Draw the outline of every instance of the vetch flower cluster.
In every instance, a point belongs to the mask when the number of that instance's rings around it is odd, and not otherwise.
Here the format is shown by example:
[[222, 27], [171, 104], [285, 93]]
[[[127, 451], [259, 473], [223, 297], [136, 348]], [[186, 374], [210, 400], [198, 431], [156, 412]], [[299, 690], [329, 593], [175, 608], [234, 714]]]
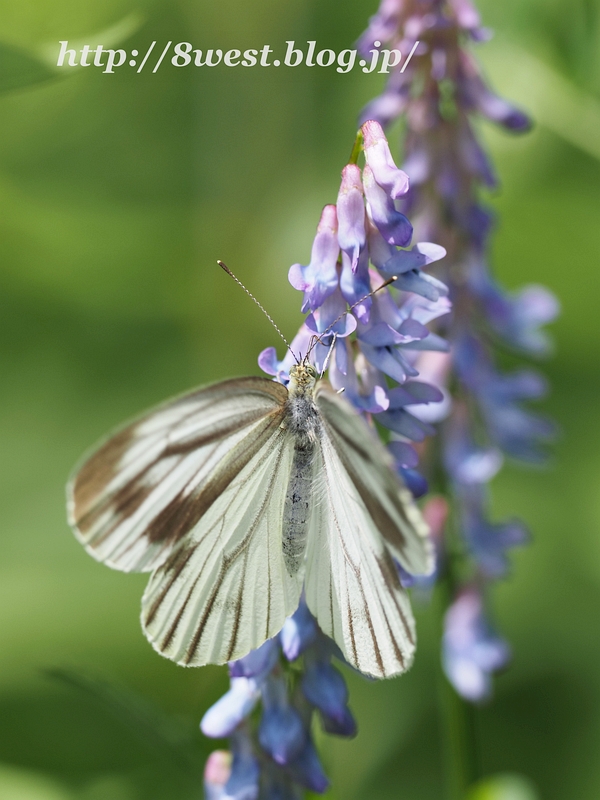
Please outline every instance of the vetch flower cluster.
[[[463, 557], [463, 585], [447, 615], [443, 647], [443, 661], [446, 674], [459, 693], [473, 702], [489, 695], [491, 672], [507, 664], [509, 648], [494, 637], [484, 615], [488, 583], [505, 575], [508, 567], [507, 551], [529, 538], [523, 524], [515, 520], [498, 523], [490, 521], [488, 483], [502, 466], [504, 455], [533, 463], [544, 459], [545, 444], [552, 438], [553, 424], [529, 410], [524, 403], [542, 397], [546, 384], [538, 374], [526, 368], [508, 374], [498, 369], [496, 352], [500, 347], [535, 356], [548, 352], [548, 339], [539, 327], [555, 318], [559, 307], [553, 295], [542, 286], [528, 286], [516, 293], [504, 292], [492, 275], [486, 257], [493, 216], [480, 200], [481, 187], [492, 189], [497, 185], [494, 169], [476, 135], [473, 123], [477, 114], [513, 132], [522, 132], [531, 127], [527, 115], [490, 91], [467, 44], [488, 39], [472, 0], [383, 0], [358, 46], [366, 56], [376, 40], [408, 52], [419, 41], [408, 69], [391, 73], [384, 91], [363, 110], [362, 119], [375, 119], [384, 126], [401, 116], [405, 121], [403, 168], [412, 181], [398, 210], [412, 217], [418, 235], [442, 244], [449, 254], [435, 274], [448, 284], [454, 310], [436, 328], [450, 343], [452, 355], [424, 363], [420, 372], [445, 393], [447, 402], [438, 405], [437, 421], [446, 418], [442, 429], [446, 483], [453, 496], [459, 535], [445, 545]], [[435, 411], [424, 416], [416, 409], [412, 411], [428, 424], [436, 420]], [[447, 386], [453, 389], [450, 403]]]
[[[303, 293], [302, 311], [310, 313], [281, 362], [274, 348], [268, 348], [258, 357], [261, 369], [285, 383], [295, 358], [306, 353], [315, 334], [321, 337], [310, 357], [320, 372], [329, 356], [329, 378], [335, 390], [340, 390], [361, 412], [377, 415], [375, 419], [392, 432], [390, 447], [410, 488], [417, 488], [411, 472], [418, 459], [409, 441], [420, 442], [434, 430], [409, 412], [410, 407], [442, 401], [442, 391], [415, 379], [419, 374], [418, 363], [425, 351], [447, 351], [446, 341], [430, 331], [426, 324], [449, 313], [448, 287], [422, 269], [445, 256], [444, 247], [424, 241], [411, 246], [413, 228], [407, 217], [397, 208], [409, 189], [407, 174], [395, 165], [383, 130], [377, 122], [367, 121], [359, 132], [366, 164], [362, 171], [355, 162], [345, 166], [336, 205], [324, 206], [308, 265], [294, 264], [289, 270], [289, 282]], [[367, 296], [394, 275], [394, 285]], [[351, 305], [352, 313], [343, 313]]]
[[[420, 360], [429, 352], [445, 353], [447, 342], [429, 330], [427, 324], [449, 313], [448, 287], [422, 269], [446, 255], [443, 247], [427, 242], [412, 244], [413, 227], [398, 205], [409, 189], [407, 174], [396, 166], [380, 124], [370, 121], [363, 125], [357, 141], [356, 158], [343, 169], [337, 203], [323, 208], [308, 265], [294, 264], [289, 271], [290, 284], [303, 293], [302, 311], [308, 315], [281, 361], [274, 347], [267, 348], [259, 356], [260, 367], [285, 385], [292, 365], [310, 351], [310, 359], [320, 373], [329, 367], [329, 380], [368, 419], [373, 417], [389, 430], [389, 447], [400, 474], [415, 495], [426, 491], [425, 479], [414, 470], [419, 458], [409, 442], [421, 442], [434, 428], [410, 412], [411, 407], [422, 409], [443, 399], [442, 391], [418, 379]], [[353, 737], [357, 726], [348, 707], [348, 692], [341, 674], [331, 663], [333, 657], [344, 660], [335, 643], [322, 634], [303, 600], [298, 610], [285, 624], [280, 634], [241, 660], [230, 664], [231, 689], [206, 714], [201, 725], [204, 734], [218, 738], [230, 736], [233, 755], [230, 772], [215, 766], [218, 754], [207, 764], [206, 793], [210, 800], [260, 800], [301, 797], [303, 788], [322, 793], [329, 786], [311, 737], [311, 720], [316, 712], [326, 733]], [[357, 163], [361, 148], [366, 162], [362, 170]], [[394, 275], [393, 288], [383, 284]], [[400, 572], [406, 586], [410, 577]], [[311, 351], [316, 335], [321, 338]]]
[[[214, 764], [209, 761], [205, 777], [206, 795], [209, 800], [271, 800], [301, 797], [303, 788], [320, 793], [327, 789], [329, 782], [320, 763], [311, 735], [311, 726], [314, 713], [319, 716], [323, 729], [330, 734], [351, 737], [356, 734], [356, 723], [348, 707], [348, 693], [342, 674], [331, 664], [333, 656], [344, 660], [332, 640], [322, 634], [305, 604], [302, 600], [297, 612], [287, 620], [280, 634], [243, 658], [230, 664], [231, 688], [204, 716], [200, 726], [205, 735], [216, 738], [231, 737], [233, 758], [230, 769], [222, 770], [220, 780], [213, 779]], [[258, 719], [251, 716], [260, 702], [262, 708]]]

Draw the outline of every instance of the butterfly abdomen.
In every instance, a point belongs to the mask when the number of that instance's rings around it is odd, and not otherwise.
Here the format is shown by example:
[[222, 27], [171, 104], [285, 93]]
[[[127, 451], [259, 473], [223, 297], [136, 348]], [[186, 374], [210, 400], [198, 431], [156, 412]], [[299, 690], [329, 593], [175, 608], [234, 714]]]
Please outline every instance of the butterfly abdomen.
[[282, 547], [284, 560], [288, 573], [292, 576], [297, 574], [303, 563], [306, 547], [308, 523], [312, 498], [313, 476], [313, 458], [318, 439], [318, 431], [320, 424], [319, 416], [311, 394], [301, 391], [290, 395], [287, 404], [285, 426], [294, 437], [294, 454], [284, 507], [282, 531]]
[[298, 573], [303, 562], [307, 538], [307, 528], [309, 519], [312, 490], [312, 464], [314, 452], [314, 446], [311, 442], [304, 446], [296, 445], [293, 460], [284, 507], [282, 534], [282, 548], [284, 560], [288, 573], [292, 576]]

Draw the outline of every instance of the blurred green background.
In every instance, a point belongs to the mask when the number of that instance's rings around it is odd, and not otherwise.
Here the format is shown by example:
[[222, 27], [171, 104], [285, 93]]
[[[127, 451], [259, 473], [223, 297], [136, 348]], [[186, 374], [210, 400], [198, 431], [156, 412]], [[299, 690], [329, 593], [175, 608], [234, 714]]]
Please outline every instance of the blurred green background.
[[[75, 541], [65, 522], [64, 483], [81, 453], [114, 425], [171, 395], [200, 383], [257, 371], [256, 354], [277, 339], [255, 307], [214, 264], [221, 257], [248, 283], [291, 338], [300, 321], [298, 296], [287, 283], [287, 268], [296, 260], [306, 264], [321, 206], [335, 200], [340, 170], [350, 153], [358, 110], [380, 89], [383, 75], [338, 74], [332, 69], [177, 69], [166, 63], [156, 75], [124, 68], [110, 76], [92, 68], [54, 73], [44, 60], [64, 41], [107, 40], [144, 52], [150, 41], [188, 41], [201, 48], [283, 47], [289, 39], [339, 50], [351, 46], [378, 5], [376, 0], [265, 0], [257, 5], [237, 0], [25, 0], [0, 5], [0, 351], [2, 382], [0, 400], [2, 524], [0, 558], [0, 800], [134, 800], [201, 797], [201, 765], [214, 744], [201, 738], [197, 725], [204, 711], [227, 688], [225, 669], [184, 670], [156, 656], [141, 633], [137, 614], [146, 576], [118, 574], [94, 562]], [[600, 578], [600, 512], [598, 260], [600, 249], [600, 8], [598, 0], [485, 0], [479, 6], [498, 37], [478, 49], [494, 85], [536, 113], [538, 126], [524, 138], [512, 138], [487, 126], [482, 129], [503, 183], [493, 200], [502, 220], [494, 245], [494, 266], [505, 285], [543, 281], [560, 296], [564, 313], [554, 328], [557, 355], [544, 367], [554, 387], [546, 407], [563, 429], [552, 468], [536, 472], [509, 466], [495, 482], [494, 511], [499, 516], [519, 514], [533, 527], [534, 543], [515, 555], [513, 577], [496, 591], [498, 625], [514, 647], [514, 664], [497, 682], [496, 699], [476, 714], [485, 770], [529, 775], [544, 800], [596, 800], [600, 795], [600, 645], [598, 617]], [[361, 734], [355, 741], [322, 742], [335, 799], [432, 800], [443, 793], [437, 710], [438, 639], [435, 609], [419, 611], [420, 648], [414, 669], [403, 679], [376, 684], [348, 676]], [[70, 685], [63, 670], [75, 671], [80, 686]]]

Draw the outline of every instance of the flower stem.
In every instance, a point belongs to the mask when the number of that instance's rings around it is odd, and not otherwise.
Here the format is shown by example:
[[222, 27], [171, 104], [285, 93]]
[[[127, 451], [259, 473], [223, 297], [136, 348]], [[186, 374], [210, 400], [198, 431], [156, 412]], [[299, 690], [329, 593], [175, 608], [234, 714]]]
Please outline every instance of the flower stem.
[[464, 800], [468, 789], [479, 778], [477, 745], [475, 725], [475, 708], [463, 700], [455, 691], [443, 675], [440, 684], [440, 703], [441, 707], [444, 743], [444, 752], [445, 794], [448, 800]]
[[[464, 800], [468, 789], [480, 777], [479, 756], [476, 726], [476, 708], [459, 696], [444, 674], [440, 670], [439, 681], [439, 701], [445, 793], [446, 800]], [[441, 618], [450, 604], [453, 594], [452, 562], [450, 562], [440, 584]]]
[[359, 128], [353, 147], [348, 164], [358, 164], [358, 159], [363, 148], [363, 135], [361, 130]]

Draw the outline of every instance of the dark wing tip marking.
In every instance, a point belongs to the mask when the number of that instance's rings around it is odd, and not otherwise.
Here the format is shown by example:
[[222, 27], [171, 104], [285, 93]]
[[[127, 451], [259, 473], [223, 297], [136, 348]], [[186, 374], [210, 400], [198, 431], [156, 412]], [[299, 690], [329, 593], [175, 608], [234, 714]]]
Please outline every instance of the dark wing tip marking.
[[98, 450], [89, 457], [73, 477], [69, 485], [71, 498], [70, 519], [71, 524], [81, 529], [81, 524], [103, 490], [114, 477], [116, 473], [116, 469], [120, 461], [134, 437], [134, 431], [136, 423], [120, 431], [100, 446]]
[[[81, 526], [91, 524], [91, 519], [85, 517], [97, 506], [99, 496], [117, 473], [117, 468], [122, 458], [135, 438], [136, 429], [148, 419], [172, 407], [188, 404], [203, 398], [217, 402], [225, 389], [231, 394], [241, 395], [251, 393], [270, 396], [275, 402], [275, 408], [271, 411], [260, 410], [246, 415], [238, 423], [221, 426], [217, 432], [177, 446], [168, 446], [129, 483], [134, 484], [163, 457], [185, 453], [233, 432], [250, 423], [270, 414], [279, 412], [284, 406], [289, 393], [283, 385], [262, 377], [248, 377], [227, 380], [207, 387], [202, 387], [162, 404], [155, 409], [146, 413], [102, 442], [73, 474], [68, 485], [69, 524], [85, 533]], [[126, 486], [118, 502], [123, 503], [123, 510], [128, 510], [131, 502], [131, 514], [139, 506], [128, 494]], [[129, 493], [133, 495], [138, 487], [133, 487]], [[174, 426], [170, 424], [165, 430], [171, 430]], [[113, 498], [106, 498], [107, 506]]]

